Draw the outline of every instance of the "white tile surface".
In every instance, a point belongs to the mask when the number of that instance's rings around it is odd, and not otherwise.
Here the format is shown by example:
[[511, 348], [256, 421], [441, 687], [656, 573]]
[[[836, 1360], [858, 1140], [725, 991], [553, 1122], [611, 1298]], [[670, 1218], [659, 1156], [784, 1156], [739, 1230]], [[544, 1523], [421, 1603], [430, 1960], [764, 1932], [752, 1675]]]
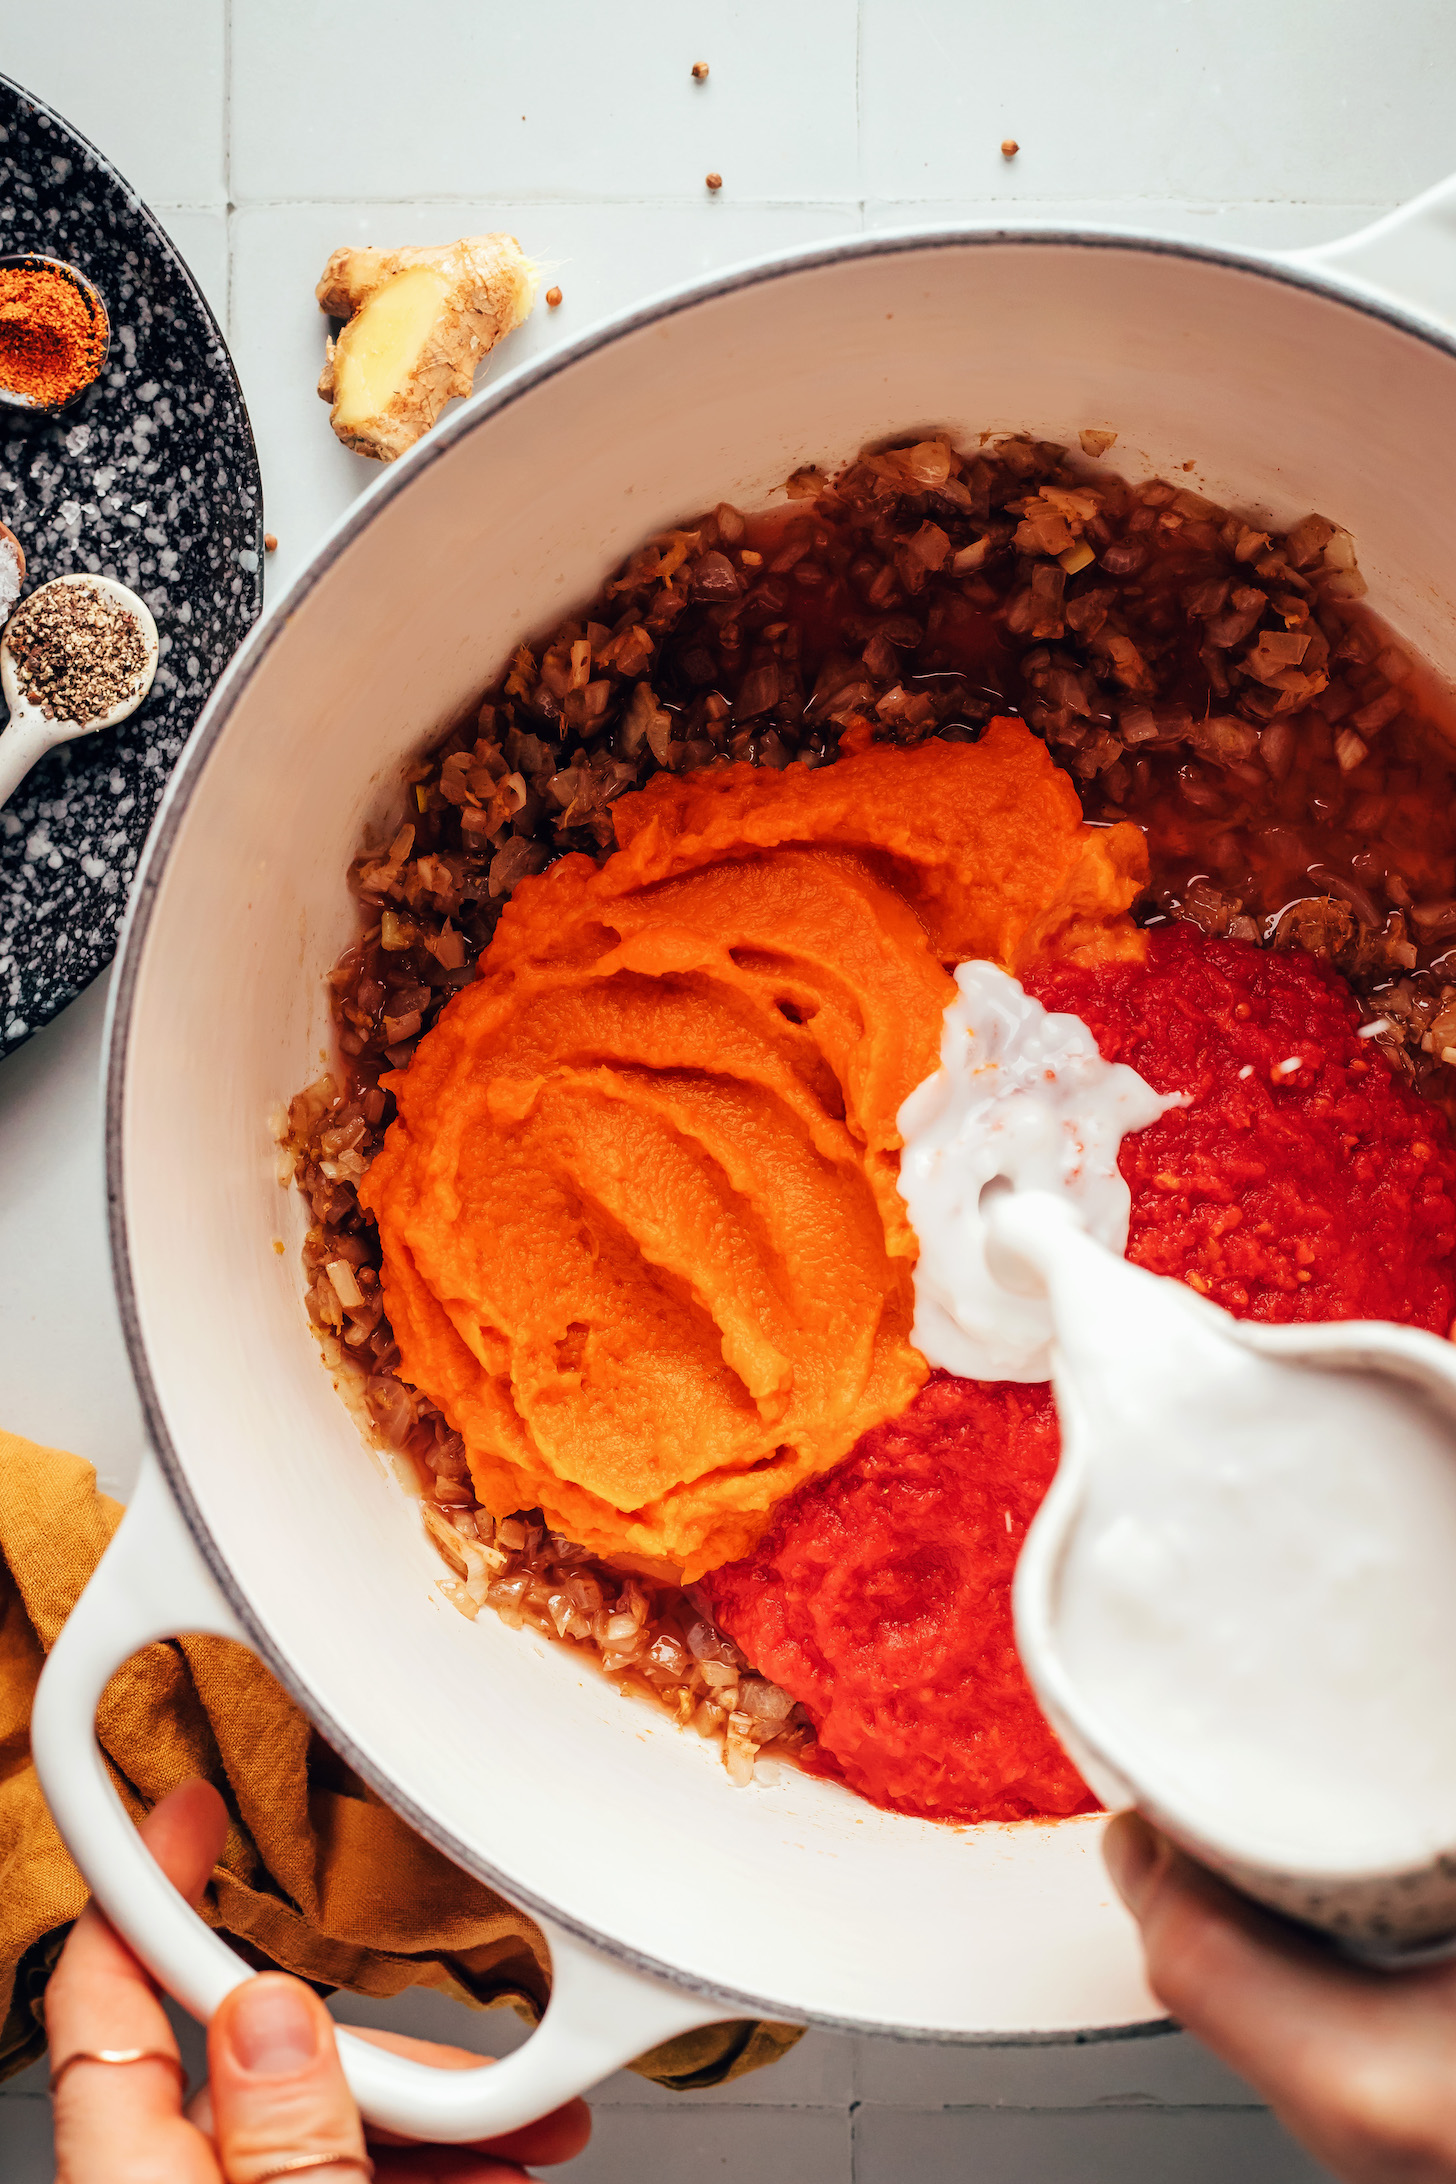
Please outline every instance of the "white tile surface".
[[[856, 198], [856, 0], [742, 0], [730, 7], [703, 0], [619, 0], [609, 9], [573, 0], [531, 0], [529, 5], [468, 5], [459, 0], [416, 0], [399, 19], [376, 66], [353, 64], [369, 48], [361, 10], [351, 10], [347, 46], [341, 46], [337, 10], [290, 0], [237, 0], [233, 18], [232, 184], [239, 203], [261, 200], [521, 196], [619, 200], [700, 199], [708, 170], [722, 173], [725, 197], [756, 201]], [[693, 82], [690, 67], [700, 59], [710, 66], [706, 83]], [[320, 96], [330, 84], [328, 126], [321, 126]]]
[[[376, 472], [335, 443], [314, 392], [324, 332], [311, 292], [328, 252], [341, 241], [418, 242], [503, 225], [548, 263], [565, 293], [492, 362], [497, 373], [666, 286], [763, 251], [871, 227], [965, 220], [1135, 224], [1166, 234], [1274, 248], [1340, 235], [1456, 167], [1456, 20], [1446, 0], [1328, 1], [1042, 0], [1033, 8], [983, 0], [562, 0], [352, 0], [347, 11], [321, 0], [0, 0], [0, 68], [64, 111], [150, 200], [228, 326], [261, 447], [270, 527], [280, 536], [270, 599]], [[711, 2177], [753, 2184], [1309, 2184], [1322, 2173], [1290, 2145], [1239, 2082], [1185, 2037], [1025, 2050], [913, 2046], [812, 2034], [776, 2069], [701, 2095], [671, 2096], [624, 2072], [599, 2091], [594, 2147], [560, 2174], [581, 2184], [679, 2184]], [[143, 1438], [106, 1273], [97, 1068], [103, 995], [99, 986], [0, 1072], [0, 1417], [21, 1430], [78, 1448], [124, 1489]], [[419, 1992], [387, 2005], [339, 1996], [335, 2014], [502, 2054], [525, 2035], [510, 2013], [477, 2014]], [[0, 2088], [0, 2174], [7, 2184], [41, 2184], [52, 2175], [42, 2069]], [[186, 2026], [186, 2054], [200, 2068], [201, 2033]]]
[[101, 150], [139, 194], [154, 204], [225, 206], [225, 0], [75, 0], [63, 7], [54, 0], [0, 0], [0, 71], [51, 106]]
[[669, 2108], [685, 2103], [712, 2108], [738, 2107], [847, 2109], [856, 2094], [857, 2042], [850, 2036], [809, 2030], [782, 2061], [719, 2087], [678, 2092], [660, 2087], [628, 2071], [610, 2078], [593, 2094], [593, 2106]]
[[128, 1492], [143, 1450], [143, 1425], [116, 1316], [107, 1249], [101, 1143], [100, 1049], [107, 981], [103, 977], [50, 1026], [0, 1066], [0, 1411], [7, 1427], [43, 1442], [69, 1448], [96, 1464], [104, 1488]]
[[153, 205], [153, 211], [186, 262], [220, 324], [226, 328], [229, 296], [229, 221], [225, 208]]
[[1265, 2112], [1257, 2109], [1188, 2109], [1163, 2111], [1131, 2107], [1051, 2112], [984, 2109], [934, 2112], [862, 2107], [854, 2119], [853, 2184], [1235, 2184], [1316, 2184], [1330, 2175], [1295, 2146]]
[[48, 2184], [52, 2176], [50, 2105], [43, 2091], [28, 2094], [8, 2095], [0, 2100], [0, 2171], [10, 2184]]
[[1086, 2107], [1109, 2102], [1145, 2102], [1170, 2106], [1249, 2105], [1256, 2099], [1247, 2086], [1200, 2045], [1183, 2034], [1170, 2031], [1136, 2038], [1024, 2047], [915, 2044], [865, 2038], [857, 2044], [856, 2091], [868, 2103], [932, 2108], [969, 2106]]
[[[764, 2108], [718, 2109], [680, 2104], [668, 2109], [597, 2109], [591, 2145], [575, 2160], [547, 2173], [564, 2184], [722, 2184], [846, 2184], [851, 2175], [851, 2117], [847, 2112], [827, 2109], [776, 2110]], [[897, 2184], [932, 2184], [932, 2178], [907, 2167], [884, 2173]]]
[[[964, 0], [862, 0], [860, 54], [862, 187], [875, 198], [1063, 199], [1087, 196], [1151, 200], [1360, 202], [1409, 196], [1456, 168], [1456, 109], [1450, 98], [1452, 18], [1445, 0], [1403, 0], [1395, 13], [1357, 0], [1324, 0], [1316, 12], [1301, 0], [1116, 0], [1116, 6], [1087, 7], [1084, 0], [1041, 0], [1037, 6], [964, 5]], [[1011, 162], [998, 149], [1006, 138], [1022, 146]]]

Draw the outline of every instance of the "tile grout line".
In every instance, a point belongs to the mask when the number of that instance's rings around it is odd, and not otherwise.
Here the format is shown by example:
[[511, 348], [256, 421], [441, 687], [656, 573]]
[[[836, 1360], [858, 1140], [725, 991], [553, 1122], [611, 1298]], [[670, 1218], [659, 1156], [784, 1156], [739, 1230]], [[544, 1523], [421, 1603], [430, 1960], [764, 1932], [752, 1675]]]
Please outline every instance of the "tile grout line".
[[[412, 196], [372, 197], [366, 195], [255, 197], [228, 200], [231, 210], [282, 210], [297, 208], [366, 206], [376, 208], [489, 204], [534, 209], [603, 208], [613, 210], [665, 210], [703, 209], [707, 218], [716, 217], [696, 194], [630, 195], [614, 196], [598, 192], [560, 193], [533, 196], [486, 188], [473, 192], [423, 192]], [[864, 202], [859, 197], [723, 197], [716, 203], [727, 210], [854, 210]]]
[[[584, 2097], [601, 2113], [641, 2115], [653, 2115], [688, 2112], [706, 2115], [787, 2114], [842, 2115], [864, 2105], [851, 2098], [835, 2101], [736, 2101], [698, 2102], [682, 2099], [672, 2107], [648, 2101], [594, 2100], [590, 2089]], [[901, 2104], [902, 2110], [939, 2113], [939, 2109], [923, 2110], [916, 2104]], [[977, 2107], [996, 2108], [999, 2104], [972, 2104]], [[46, 2098], [42, 2095], [25, 2094], [18, 2098]], [[872, 2104], [882, 2108], [890, 2104]]]
[[1066, 2103], [1004, 2102], [985, 2101], [971, 2102], [856, 2101], [850, 2105], [855, 2113], [867, 2111], [888, 2115], [1019, 2116], [1080, 2116], [1103, 2115], [1171, 2116], [1191, 2114], [1212, 2115], [1272, 2115], [1268, 2105], [1257, 2101], [1175, 2101], [1114, 2095], [1098, 2100]]
[[[1097, 198], [1080, 195], [1033, 198], [940, 196], [893, 198], [733, 198], [724, 200], [724, 209], [751, 212], [866, 212], [869, 206], [939, 209], [949, 214], [956, 205], [971, 203], [1008, 218], [1050, 207], [1067, 216], [1090, 204], [1132, 210], [1151, 204], [1179, 213], [1212, 214], [1270, 208], [1300, 212], [1367, 212], [1377, 201], [1313, 198]], [[226, 198], [221, 209], [227, 213], [360, 206], [384, 210], [425, 205], [493, 205], [546, 211], [598, 208], [616, 210], [679, 211], [695, 209], [700, 200], [688, 195], [613, 197], [597, 193], [527, 196], [486, 189], [473, 193], [425, 193], [410, 197], [304, 196]], [[152, 199], [153, 210], [217, 211], [217, 204]]]

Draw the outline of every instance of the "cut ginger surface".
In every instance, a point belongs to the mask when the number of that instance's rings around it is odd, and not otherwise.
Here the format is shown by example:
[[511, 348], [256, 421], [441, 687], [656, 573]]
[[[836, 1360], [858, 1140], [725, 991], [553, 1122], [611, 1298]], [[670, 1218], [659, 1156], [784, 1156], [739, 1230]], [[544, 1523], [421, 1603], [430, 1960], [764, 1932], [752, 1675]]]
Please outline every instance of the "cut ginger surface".
[[335, 251], [316, 290], [321, 310], [347, 322], [329, 348], [317, 392], [331, 404], [330, 421], [338, 437], [357, 452], [387, 461], [397, 458], [432, 426], [450, 398], [471, 393], [475, 370], [486, 354], [530, 315], [539, 273], [513, 236], [493, 233], [440, 246], [416, 246], [385, 253], [368, 247]]
[[464, 1438], [477, 1494], [497, 1515], [540, 1505], [551, 1525], [599, 1553], [689, 1580], [749, 1550], [784, 1494], [836, 1464], [866, 1430], [903, 1411], [928, 1374], [909, 1338], [914, 1240], [896, 1189], [899, 1105], [935, 1066], [954, 962], [984, 956], [1015, 972], [1051, 958], [1086, 963], [1140, 956], [1146, 945], [1126, 914], [1146, 871], [1138, 830], [1084, 826], [1073, 787], [1020, 722], [996, 720], [978, 744], [869, 749], [823, 769], [729, 767], [658, 779], [615, 805], [619, 849], [600, 866], [574, 855], [518, 886], [472, 984], [451, 1003], [393, 1086], [400, 1111], [359, 1194], [379, 1222], [386, 1301], [407, 1378], [443, 1409]]

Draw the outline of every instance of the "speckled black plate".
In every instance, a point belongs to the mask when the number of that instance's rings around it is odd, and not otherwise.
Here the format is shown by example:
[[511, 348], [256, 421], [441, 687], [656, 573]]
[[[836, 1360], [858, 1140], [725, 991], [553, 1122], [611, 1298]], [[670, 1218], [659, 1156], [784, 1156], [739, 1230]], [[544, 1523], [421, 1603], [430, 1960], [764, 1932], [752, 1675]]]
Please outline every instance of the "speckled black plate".
[[222, 335], [194, 279], [151, 213], [98, 153], [44, 105], [0, 76], [0, 255], [36, 250], [76, 265], [99, 289], [111, 321], [111, 353], [101, 378], [72, 408], [50, 421], [0, 406], [0, 519], [18, 536], [27, 558], [26, 591], [70, 571], [102, 573], [128, 584], [146, 600], [160, 628], [161, 663], [146, 705], [121, 727], [62, 746], [37, 767], [0, 812], [0, 1054], [20, 1044], [88, 984], [113, 956], [132, 873], [166, 781], [204, 702], [261, 608], [262, 486], [245, 403]]

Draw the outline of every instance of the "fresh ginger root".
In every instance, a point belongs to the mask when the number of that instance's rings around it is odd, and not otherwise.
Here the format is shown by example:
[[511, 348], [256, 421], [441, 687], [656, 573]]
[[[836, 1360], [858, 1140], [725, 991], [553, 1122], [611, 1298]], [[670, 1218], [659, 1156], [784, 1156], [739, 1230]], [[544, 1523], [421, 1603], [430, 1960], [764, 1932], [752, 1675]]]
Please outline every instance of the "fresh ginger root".
[[512, 235], [490, 234], [435, 247], [420, 246], [385, 252], [370, 248], [341, 249], [332, 254], [315, 294], [323, 312], [346, 321], [336, 340], [331, 338], [317, 393], [332, 405], [330, 422], [337, 436], [355, 451], [387, 462], [398, 458], [432, 426], [450, 398], [471, 393], [475, 369], [484, 356], [531, 313], [540, 273]]

